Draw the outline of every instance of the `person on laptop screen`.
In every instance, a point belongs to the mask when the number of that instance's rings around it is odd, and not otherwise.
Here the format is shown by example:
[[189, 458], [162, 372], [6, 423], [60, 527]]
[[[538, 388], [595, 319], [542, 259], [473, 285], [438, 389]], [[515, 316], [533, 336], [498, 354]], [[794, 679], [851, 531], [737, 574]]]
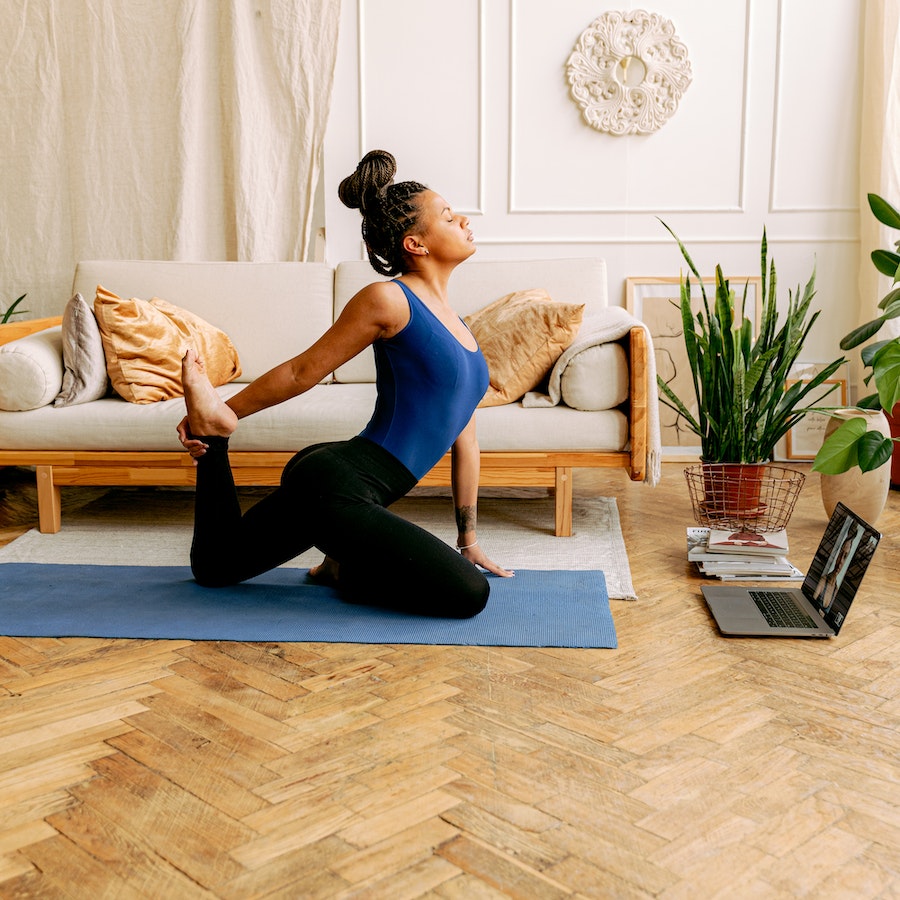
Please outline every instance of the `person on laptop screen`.
[[817, 605], [822, 613], [835, 628], [840, 628], [878, 544], [878, 539], [868, 530], [863, 522], [849, 515], [832, 516], [825, 534], [825, 541], [834, 540], [831, 552], [823, 567], [821, 558], [814, 558], [808, 574], [816, 579], [812, 602]]
[[862, 528], [848, 520], [844, 523], [845, 529], [845, 534], [835, 548], [820, 578], [814, 593], [819, 597], [823, 613], [829, 610], [838, 593], [851, 560], [862, 535]]

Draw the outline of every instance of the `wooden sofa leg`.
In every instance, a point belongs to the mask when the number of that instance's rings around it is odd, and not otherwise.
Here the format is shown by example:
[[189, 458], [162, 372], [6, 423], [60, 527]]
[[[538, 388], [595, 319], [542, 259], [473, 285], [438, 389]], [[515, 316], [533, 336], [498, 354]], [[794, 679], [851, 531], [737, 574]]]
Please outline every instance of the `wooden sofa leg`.
[[59, 486], [54, 484], [52, 466], [36, 466], [36, 472], [38, 501], [39, 529], [40, 533], [58, 533], [61, 528], [61, 492]]
[[573, 534], [572, 519], [573, 489], [572, 476], [572, 467], [557, 467], [555, 475], [555, 535], [561, 537], [569, 537]]

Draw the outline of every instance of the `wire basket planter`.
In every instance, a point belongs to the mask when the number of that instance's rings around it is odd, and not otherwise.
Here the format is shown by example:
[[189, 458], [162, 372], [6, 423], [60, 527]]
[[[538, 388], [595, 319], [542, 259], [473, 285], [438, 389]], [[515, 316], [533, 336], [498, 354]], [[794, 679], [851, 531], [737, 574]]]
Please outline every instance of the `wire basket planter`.
[[699, 525], [722, 530], [736, 530], [766, 533], [776, 532], [786, 528], [805, 480], [804, 473], [786, 467], [769, 464], [742, 464], [716, 463], [691, 466], [684, 469], [696, 521]]

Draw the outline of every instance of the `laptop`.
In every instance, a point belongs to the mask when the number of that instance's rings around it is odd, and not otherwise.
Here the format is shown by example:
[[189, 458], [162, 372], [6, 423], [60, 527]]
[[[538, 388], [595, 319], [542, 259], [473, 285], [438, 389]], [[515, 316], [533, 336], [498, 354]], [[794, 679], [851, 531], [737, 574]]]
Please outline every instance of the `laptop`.
[[737, 586], [702, 586], [703, 596], [721, 632], [731, 636], [805, 637], [831, 637], [838, 634], [882, 535], [843, 504], [838, 503], [832, 515], [801, 587], [780, 590]]

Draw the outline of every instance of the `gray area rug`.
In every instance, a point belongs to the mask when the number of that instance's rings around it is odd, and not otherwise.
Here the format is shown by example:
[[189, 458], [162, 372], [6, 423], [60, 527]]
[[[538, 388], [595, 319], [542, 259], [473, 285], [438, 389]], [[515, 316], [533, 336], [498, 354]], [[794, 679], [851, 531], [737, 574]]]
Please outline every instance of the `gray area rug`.
[[[194, 492], [190, 489], [118, 488], [64, 515], [61, 532], [51, 536], [31, 530], [0, 551], [0, 562], [58, 563], [108, 565], [188, 566]], [[603, 570], [610, 599], [636, 600], [615, 498], [575, 498], [573, 509], [574, 537], [558, 538], [553, 534], [553, 499], [542, 489], [485, 489], [478, 500], [479, 541], [493, 561], [511, 569], [560, 570]], [[446, 489], [420, 488], [393, 506], [392, 510], [425, 528], [452, 545], [456, 537], [452, 502]], [[312, 549], [288, 563], [288, 567], [307, 568], [321, 561], [321, 553]], [[241, 488], [242, 504], [249, 505], [265, 493], [266, 488]]]

